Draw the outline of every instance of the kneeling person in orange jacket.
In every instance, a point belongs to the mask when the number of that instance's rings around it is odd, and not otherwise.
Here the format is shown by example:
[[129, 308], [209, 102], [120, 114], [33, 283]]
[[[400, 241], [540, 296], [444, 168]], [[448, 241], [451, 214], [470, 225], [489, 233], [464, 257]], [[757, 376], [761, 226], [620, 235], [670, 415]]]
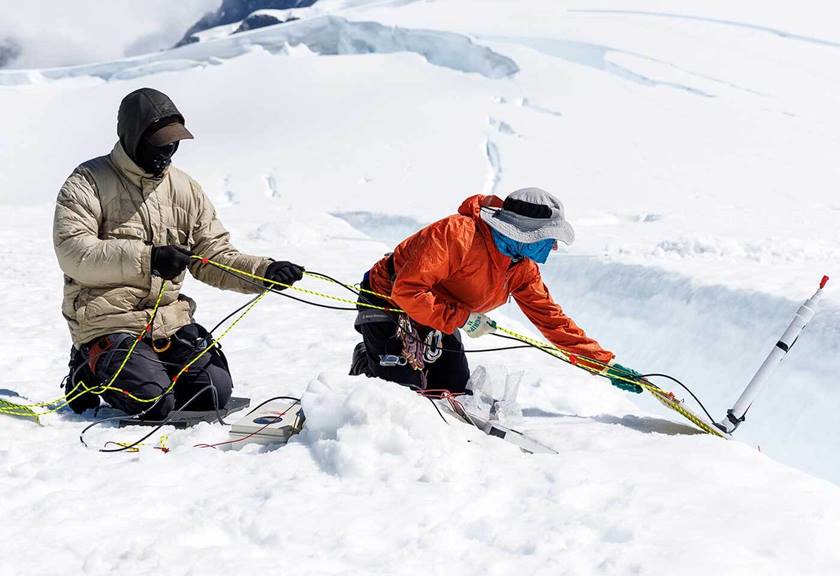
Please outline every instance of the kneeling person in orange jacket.
[[[464, 392], [470, 375], [458, 328], [473, 338], [494, 332], [496, 325], [484, 314], [502, 305], [512, 296], [527, 317], [551, 343], [568, 353], [614, 366], [606, 376], [639, 374], [614, 363], [614, 354], [606, 350], [573, 322], [553, 300], [541, 278], [539, 268], [559, 242], [572, 244], [575, 232], [565, 218], [562, 204], [552, 195], [538, 188], [526, 188], [512, 193], [503, 201], [495, 196], [472, 195], [463, 202], [458, 213], [427, 226], [398, 245], [393, 253], [380, 260], [364, 276], [362, 288], [386, 297], [388, 301], [363, 291], [359, 302], [386, 308], [400, 308], [404, 314], [360, 306], [355, 326], [364, 339], [355, 350], [350, 374], [362, 374], [420, 388], [445, 389], [455, 392]], [[640, 386], [615, 377], [613, 384], [628, 391], [641, 392]]]

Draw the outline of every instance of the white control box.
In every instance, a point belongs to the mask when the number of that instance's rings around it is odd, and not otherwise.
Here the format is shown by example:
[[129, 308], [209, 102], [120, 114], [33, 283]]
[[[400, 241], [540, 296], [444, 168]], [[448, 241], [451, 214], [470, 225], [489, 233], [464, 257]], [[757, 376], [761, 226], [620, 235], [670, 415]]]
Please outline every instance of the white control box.
[[237, 442], [233, 446], [247, 443], [272, 444], [284, 444], [302, 429], [305, 418], [300, 403], [292, 400], [278, 399], [257, 408], [232, 425], [229, 434], [230, 440]]

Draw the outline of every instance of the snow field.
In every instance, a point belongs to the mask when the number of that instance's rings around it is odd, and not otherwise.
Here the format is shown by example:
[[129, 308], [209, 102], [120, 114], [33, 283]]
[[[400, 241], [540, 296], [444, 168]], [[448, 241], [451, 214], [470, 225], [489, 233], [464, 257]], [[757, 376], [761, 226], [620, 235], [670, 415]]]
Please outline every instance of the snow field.
[[[265, 301], [223, 343], [237, 379], [237, 392], [259, 400], [279, 393], [301, 395], [308, 419], [305, 431], [285, 447], [269, 451], [252, 445], [235, 452], [195, 449], [195, 444], [225, 441], [226, 429], [206, 423], [186, 432], [168, 429], [170, 454], [152, 450], [157, 434], [138, 454], [107, 457], [73, 443], [86, 419], [69, 414], [47, 419], [43, 429], [13, 418], [2, 422], [10, 442], [0, 449], [0, 488], [8, 497], [0, 547], [11, 574], [51, 574], [58, 565], [75, 566], [87, 574], [225, 572], [247, 566], [255, 571], [290, 564], [303, 574], [347, 573], [392, 574], [438, 573], [505, 574], [523, 569], [539, 574], [661, 573], [676, 565], [687, 574], [707, 573], [712, 567], [782, 574], [794, 564], [804, 574], [828, 574], [838, 566], [828, 536], [837, 530], [837, 492], [833, 486], [778, 464], [748, 446], [693, 434], [691, 428], [640, 412], [625, 395], [595, 379], [526, 351], [473, 363], [487, 364], [491, 376], [525, 368], [519, 401], [525, 418], [511, 422], [560, 452], [559, 456], [527, 456], [509, 445], [451, 421], [445, 425], [427, 400], [387, 383], [344, 376], [356, 335], [351, 329], [352, 313], [325, 312], [272, 297]], [[318, 243], [300, 229], [286, 247], [347, 277], [356, 260], [375, 257], [381, 246], [367, 241], [330, 241], [330, 233], [352, 235], [336, 220]], [[17, 358], [19, 390], [41, 397], [64, 373], [61, 338], [34, 338], [30, 352]], [[246, 297], [219, 292], [193, 282], [185, 291], [200, 300], [199, 321], [209, 326]], [[247, 234], [248, 210], [229, 205], [222, 214], [242, 248], [263, 253], [278, 240], [272, 235]], [[89, 433], [90, 444], [136, 439], [138, 430], [103, 427]], [[50, 554], [18, 559], [11, 543], [50, 541]], [[36, 266], [19, 269], [22, 279], [48, 275], [50, 259], [31, 257]], [[275, 204], [278, 223], [306, 221], [296, 209]], [[55, 286], [33, 281], [32, 301], [47, 301]], [[17, 222], [43, 220], [47, 208], [20, 209]], [[51, 308], [24, 316], [10, 308], [19, 302], [3, 302], [3, 316], [49, 317]], [[20, 328], [36, 335], [57, 332], [55, 325], [31, 323]], [[22, 242], [18, 258], [42, 253], [37, 242]], [[34, 225], [22, 227], [22, 239], [35, 238], [41, 231]], [[496, 315], [507, 327], [525, 329], [517, 321]], [[799, 526], [803, 539], [790, 537], [789, 526]], [[707, 555], [711, 545], [720, 556]]]
[[[306, 389], [303, 402], [309, 418], [305, 432], [280, 450], [260, 452], [251, 446], [238, 452], [189, 449], [191, 443], [219, 440], [218, 427], [206, 425], [173, 434], [173, 454], [148, 450], [126, 458], [104, 459], [92, 452], [79, 452], [77, 465], [88, 470], [82, 478], [71, 471], [56, 452], [42, 451], [37, 462], [22, 462], [5, 450], [3, 460], [18, 472], [4, 478], [4, 492], [13, 497], [8, 512], [22, 541], [46, 539], [52, 542], [50, 554], [27, 559], [25, 574], [50, 574], [57, 565], [77, 566], [85, 573], [221, 573], [247, 566], [255, 571], [293, 565], [302, 574], [404, 574], [429, 573], [506, 574], [524, 569], [537, 574], [590, 574], [661, 573], [677, 566], [685, 574], [704, 574], [715, 569], [783, 575], [794, 564], [802, 574], [826, 574], [838, 569], [832, 554], [839, 502], [822, 482], [785, 468], [743, 445], [719, 442], [704, 436], [671, 436], [630, 432], [625, 427], [591, 421], [552, 422], [553, 437], [544, 429], [542, 439], [554, 440], [560, 456], [527, 456], [508, 445], [456, 424], [445, 425], [427, 402], [406, 390], [331, 373], [323, 374]], [[792, 493], [800, 495], [794, 506], [784, 504]], [[790, 526], [800, 527], [802, 536], [791, 537]]]
[[[166, 54], [91, 68], [0, 75], [0, 290], [2, 394], [44, 400], [58, 396], [70, 341], [59, 312], [61, 281], [50, 243], [51, 203], [60, 184], [78, 162], [111, 149], [117, 105], [125, 93], [148, 84], [171, 94], [197, 138], [181, 147], [175, 162], [203, 184], [240, 250], [283, 258], [352, 283], [399, 238], [420, 224], [453, 213], [464, 196], [539, 184], [562, 197], [580, 241], [549, 260], [544, 276], [555, 297], [578, 322], [633, 368], [672, 373], [691, 385], [717, 417], [733, 402], [800, 304], [836, 259], [835, 48], [806, 38], [836, 40], [828, 12], [750, 5], [638, 2], [636, 11], [681, 13], [692, 18], [574, 11], [628, 8], [612, 3], [534, 1], [527, 12], [513, 2], [452, 0], [360, 6], [341, 23], [314, 31], [301, 45], [285, 48], [289, 26], [257, 31], [263, 43], [225, 38]], [[5, 496], [0, 535], [0, 573], [179, 574], [293, 569], [304, 574], [511, 574], [709, 574], [832, 574], [838, 571], [838, 487], [787, 465], [833, 480], [840, 478], [833, 456], [840, 441], [833, 427], [840, 397], [835, 390], [838, 292], [829, 290], [822, 309], [731, 443], [696, 434], [674, 414], [530, 350], [471, 358], [494, 375], [524, 370], [515, 425], [561, 452], [557, 457], [530, 456], [455, 423], [444, 424], [428, 402], [392, 385], [344, 376], [357, 335], [352, 328], [353, 313], [327, 312], [271, 296], [223, 342], [240, 393], [258, 401], [279, 394], [302, 395], [309, 422], [303, 434], [277, 450], [214, 451], [191, 446], [227, 439], [226, 428], [211, 424], [169, 433], [169, 455], [147, 446], [134, 455], [105, 456], [81, 447], [75, 437], [89, 419], [67, 414], [46, 418], [44, 427], [6, 417], [0, 424], [0, 489]], [[520, 72], [506, 78], [465, 71], [466, 59], [440, 67], [423, 56], [450, 33], [462, 38], [456, 44], [514, 62]], [[189, 282], [184, 291], [199, 302], [198, 320], [209, 328], [247, 298]], [[410, 52], [382, 50], [382, 28], [364, 22], [432, 33]], [[311, 47], [345, 26], [364, 49], [328, 56]], [[100, 427], [90, 433], [91, 444], [137, 438], [137, 431]], [[506, 328], [530, 330], [513, 306], [492, 314]], [[754, 27], [788, 28], [794, 38]], [[346, 294], [307, 279], [306, 286]]]

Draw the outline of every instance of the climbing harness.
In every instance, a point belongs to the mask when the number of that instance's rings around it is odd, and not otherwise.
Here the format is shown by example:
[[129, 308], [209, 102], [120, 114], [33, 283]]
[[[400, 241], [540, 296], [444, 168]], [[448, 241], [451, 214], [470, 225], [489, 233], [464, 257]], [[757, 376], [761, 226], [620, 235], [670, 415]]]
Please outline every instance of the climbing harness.
[[[34, 419], [38, 422], [40, 417], [54, 413], [68, 405], [73, 401], [85, 394], [91, 393], [98, 395], [107, 390], [115, 390], [131, 397], [133, 396], [126, 391], [113, 386], [133, 353], [137, 345], [143, 338], [146, 333], [150, 332], [164, 294], [166, 282], [163, 282], [147, 323], [143, 329], [134, 339], [121, 365], [107, 384], [98, 386], [89, 386], [82, 380], [78, 381], [65, 395], [52, 401], [22, 405], [5, 401], [0, 401], [0, 413], [16, 416], [21, 416]], [[133, 398], [139, 401], [147, 401], [144, 399]], [[43, 409], [40, 413], [36, 408]]]
[[[135, 401], [150, 406], [136, 416], [140, 417], [152, 409], [164, 397], [172, 392], [180, 377], [231, 332], [271, 290], [267, 289], [251, 301], [233, 322], [226, 328], [224, 332], [209, 343], [187, 362], [180, 369], [171, 379], [168, 387], [158, 395], [150, 398], [141, 398], [114, 385], [128, 362], [135, 352], [137, 345], [152, 329], [166, 286], [165, 281], [162, 285], [149, 319], [143, 330], [132, 339], [132, 343], [117, 370], [107, 384], [89, 386], [82, 379], [65, 395], [53, 401], [23, 405], [0, 400], [0, 413], [34, 419], [36, 423], [43, 416], [57, 412], [84, 394], [93, 394], [98, 395], [110, 390], [121, 393]], [[92, 426], [111, 419], [95, 422], [95, 423], [84, 430], [82, 434]], [[44, 409], [36, 412], [36, 408]]]
[[[357, 311], [361, 309], [381, 312], [397, 315], [404, 354], [399, 356], [381, 358], [381, 362], [394, 362], [386, 365], [410, 365], [421, 373], [426, 362], [432, 363], [443, 351], [440, 331], [431, 331], [425, 339], [421, 338], [404, 312], [397, 307], [367, 302], [358, 296], [366, 294], [391, 303], [390, 297], [356, 285], [349, 285], [319, 273], [305, 272], [306, 277], [340, 286], [354, 293], [357, 299], [350, 299], [319, 291], [280, 282], [200, 256], [192, 256], [194, 260], [217, 268], [261, 288], [262, 292], [248, 303], [224, 319], [222, 323], [239, 313], [223, 333], [208, 343], [172, 377], [169, 387], [158, 396], [151, 398], [140, 398], [114, 385], [140, 341], [150, 334], [165, 290], [166, 282], [163, 282], [145, 328], [135, 336], [119, 368], [106, 384], [88, 385], [81, 380], [63, 397], [47, 402], [23, 405], [0, 399], [0, 413], [36, 419], [56, 412], [83, 394], [100, 394], [109, 390], [119, 391], [137, 402], [151, 405], [141, 415], [148, 411], [162, 398], [171, 392], [184, 373], [223, 339], [271, 292], [305, 303], [330, 309]], [[464, 352], [485, 352], [530, 347], [540, 350], [562, 361], [595, 375], [606, 376], [609, 365], [591, 358], [569, 353], [553, 345], [498, 326], [496, 336], [522, 342], [525, 346], [473, 350]], [[676, 411], [707, 433], [722, 437], [727, 435], [697, 416], [670, 392], [665, 391], [643, 377], [638, 378], [629, 373], [623, 374], [612, 367], [610, 378], [640, 385], [666, 406]], [[353, 306], [335, 307], [305, 300], [286, 294], [284, 290], [291, 290], [302, 294]], [[133, 449], [152, 434], [156, 430], [138, 441], [115, 449], [100, 449], [107, 452]], [[172, 343], [168, 338], [165, 343], [155, 345], [155, 351], [164, 352]], [[82, 433], [91, 427], [107, 420], [92, 423]]]

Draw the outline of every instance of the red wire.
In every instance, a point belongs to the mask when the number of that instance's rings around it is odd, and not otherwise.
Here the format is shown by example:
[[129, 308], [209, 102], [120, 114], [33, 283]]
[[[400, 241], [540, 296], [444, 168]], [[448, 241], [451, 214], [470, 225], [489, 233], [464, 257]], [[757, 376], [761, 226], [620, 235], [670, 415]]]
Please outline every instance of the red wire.
[[263, 431], [270, 425], [275, 423], [279, 420], [296, 405], [299, 403], [295, 402], [288, 408], [276, 415], [276, 420], [267, 423], [257, 430], [241, 438], [226, 441], [213, 444], [200, 444], [194, 445], [194, 448], [215, 448], [219, 446], [232, 444], [243, 441], [256, 435]]
[[426, 389], [424, 390], [419, 390], [418, 393], [422, 396], [430, 397], [435, 398], [445, 398], [451, 396], [460, 396], [465, 394], [461, 393], [454, 394], [450, 391], [446, 389]]

